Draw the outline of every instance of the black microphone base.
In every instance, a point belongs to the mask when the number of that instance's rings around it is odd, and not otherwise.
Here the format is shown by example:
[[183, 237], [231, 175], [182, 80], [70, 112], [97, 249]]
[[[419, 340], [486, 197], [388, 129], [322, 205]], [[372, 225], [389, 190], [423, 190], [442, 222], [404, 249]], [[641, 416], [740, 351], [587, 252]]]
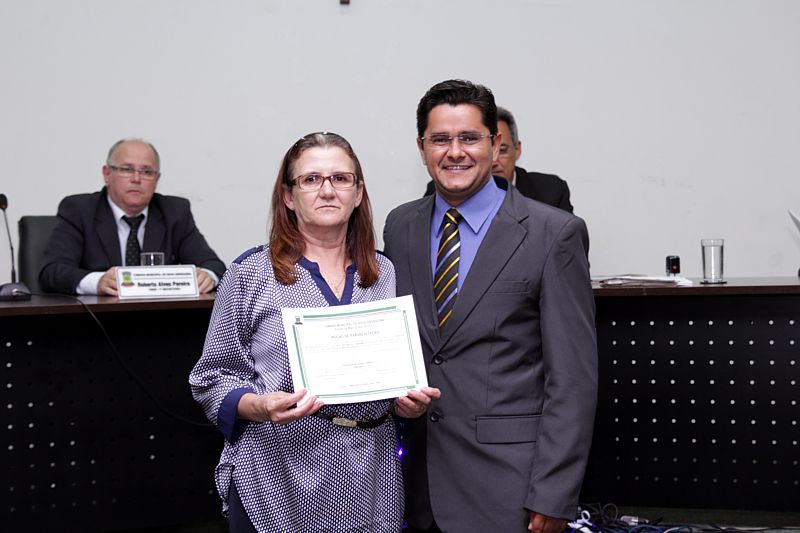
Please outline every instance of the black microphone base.
[[0, 286], [0, 301], [26, 301], [31, 299], [30, 289], [23, 283], [7, 283]]

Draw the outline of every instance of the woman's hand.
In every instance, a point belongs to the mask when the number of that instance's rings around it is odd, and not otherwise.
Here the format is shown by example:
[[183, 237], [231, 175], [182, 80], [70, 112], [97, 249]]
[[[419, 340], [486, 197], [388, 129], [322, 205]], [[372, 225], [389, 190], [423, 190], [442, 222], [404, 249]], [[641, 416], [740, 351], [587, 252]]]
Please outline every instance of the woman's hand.
[[394, 406], [394, 410], [396, 415], [406, 418], [417, 418], [425, 413], [432, 401], [440, 398], [441, 394], [439, 388], [429, 387], [424, 387], [420, 390], [409, 390], [406, 396], [402, 396], [395, 399]]
[[294, 393], [279, 391], [273, 392], [263, 395], [252, 393], [247, 393], [242, 396], [238, 404], [237, 413], [240, 418], [258, 422], [270, 421], [277, 424], [284, 424], [314, 414], [323, 406], [323, 402], [312, 396], [301, 405], [296, 405], [305, 395], [307, 390], [303, 389]]

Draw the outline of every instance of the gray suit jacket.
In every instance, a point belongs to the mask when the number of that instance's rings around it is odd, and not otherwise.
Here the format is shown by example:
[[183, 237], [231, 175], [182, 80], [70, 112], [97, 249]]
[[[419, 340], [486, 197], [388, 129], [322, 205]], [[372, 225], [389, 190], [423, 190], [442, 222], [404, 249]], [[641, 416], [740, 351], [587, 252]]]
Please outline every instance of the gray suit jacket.
[[588, 271], [588, 235], [583, 220], [558, 209], [527, 199], [503, 179], [495, 178], [496, 184], [508, 192], [484, 239], [456, 301], [453, 314], [441, 332], [435, 323], [429, 240], [434, 197], [430, 196], [399, 206], [388, 215], [384, 231], [385, 251], [396, 267], [398, 295], [413, 294], [430, 386], [441, 388], [441, 400], [435, 401], [424, 418], [406, 422], [403, 436], [407, 518], [412, 527], [427, 528], [434, 517], [442, 531], [525, 532], [530, 509], [552, 517], [574, 518], [590, 445], [596, 401], [597, 361], [593, 298]]
[[[99, 192], [69, 196], [63, 199], [58, 208], [58, 220], [45, 253], [44, 265], [39, 276], [40, 283], [45, 291], [72, 294], [83, 277], [94, 271], [105, 271], [122, 263], [116, 222], [107, 200], [106, 187]], [[195, 224], [188, 199], [172, 196], [166, 196], [156, 193], [150, 201], [142, 251], [164, 251], [166, 264], [191, 264], [211, 270], [221, 278], [225, 270], [225, 266], [208, 244]]]

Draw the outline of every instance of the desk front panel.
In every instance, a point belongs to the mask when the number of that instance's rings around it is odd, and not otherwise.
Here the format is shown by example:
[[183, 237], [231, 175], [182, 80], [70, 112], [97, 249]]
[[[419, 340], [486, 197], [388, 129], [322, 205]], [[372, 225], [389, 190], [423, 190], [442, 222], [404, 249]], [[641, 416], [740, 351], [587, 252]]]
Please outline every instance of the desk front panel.
[[[682, 507], [796, 511], [800, 496], [800, 393], [800, 293], [762, 287], [736, 287], [708, 292], [665, 291], [663, 295], [633, 294], [626, 290], [596, 291], [600, 369], [600, 396], [594, 440], [582, 501], [603, 501], [629, 506]], [[92, 531], [209, 521], [221, 516], [212, 476], [223, 441], [216, 429], [179, 422], [159, 409], [111, 352], [95, 322], [81, 309], [38, 306], [35, 302], [16, 315], [13, 309], [0, 309], [0, 357], [3, 418], [3, 477], [0, 486], [7, 496], [0, 511], [4, 526], [16, 530], [28, 525], [55, 530]], [[180, 416], [203, 423], [205, 419], [188, 392], [187, 375], [200, 354], [212, 306], [210, 299], [196, 304], [110, 303], [105, 300], [92, 303], [128, 365], [157, 400]]]
[[35, 525], [34, 530], [96, 531], [204, 521], [220, 517], [220, 504], [214, 489], [212, 473], [222, 447], [222, 437], [214, 428], [198, 426], [178, 420], [160, 409], [148, 394], [178, 416], [201, 423], [208, 423], [191, 397], [186, 377], [201, 352], [210, 314], [208, 308], [98, 313], [120, 353], [122, 363], [114, 356], [97, 325], [87, 313], [74, 313], [0, 317], [0, 364], [3, 368], [2, 393], [3, 422], [2, 469], [2, 523], [13, 530]]
[[727, 295], [710, 296], [596, 297], [600, 367], [600, 396], [591, 458], [581, 501], [637, 506], [798, 511], [800, 500], [800, 295]]

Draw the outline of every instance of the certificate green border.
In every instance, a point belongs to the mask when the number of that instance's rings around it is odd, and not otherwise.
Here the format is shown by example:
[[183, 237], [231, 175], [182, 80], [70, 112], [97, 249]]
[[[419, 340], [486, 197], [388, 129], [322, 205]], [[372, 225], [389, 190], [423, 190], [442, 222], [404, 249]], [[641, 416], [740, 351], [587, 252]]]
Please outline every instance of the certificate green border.
[[[415, 361], [412, 341], [407, 312], [405, 309], [400, 309], [396, 306], [389, 306], [380, 308], [357, 311], [338, 313], [305, 315], [301, 315], [304, 320], [325, 319], [353, 315], [366, 315], [391, 311], [402, 311], [402, 316], [406, 331], [406, 338], [409, 350], [408, 351], [410, 358], [415, 383], [411, 385], [347, 393], [335, 394], [317, 394], [318, 399], [331, 398], [344, 398], [366, 394], [370, 394], [396, 391], [400, 392], [412, 389], [419, 385], [419, 376]], [[292, 324], [292, 333], [297, 355], [297, 360], [300, 371], [300, 379], [304, 388], [309, 388], [303, 357], [302, 349], [299, 340], [296, 325]]]

